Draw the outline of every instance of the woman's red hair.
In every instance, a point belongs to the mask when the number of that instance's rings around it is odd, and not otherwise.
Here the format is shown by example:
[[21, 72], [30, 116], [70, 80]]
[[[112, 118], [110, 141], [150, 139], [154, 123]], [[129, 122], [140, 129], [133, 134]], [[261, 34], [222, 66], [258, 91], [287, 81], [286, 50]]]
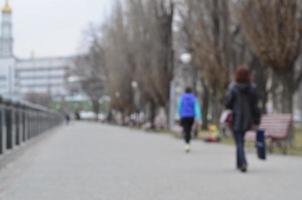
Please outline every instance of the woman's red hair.
[[240, 66], [237, 70], [235, 74], [235, 80], [237, 83], [246, 84], [251, 82], [251, 78], [250, 71], [244, 66]]

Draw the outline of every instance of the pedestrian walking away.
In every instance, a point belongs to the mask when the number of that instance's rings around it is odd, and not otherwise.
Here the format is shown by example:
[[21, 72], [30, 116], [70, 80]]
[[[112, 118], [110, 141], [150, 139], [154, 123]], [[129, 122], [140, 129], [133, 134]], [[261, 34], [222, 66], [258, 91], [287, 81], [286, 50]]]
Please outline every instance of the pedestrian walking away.
[[248, 69], [242, 66], [236, 71], [235, 76], [235, 82], [231, 83], [227, 92], [225, 102], [226, 109], [231, 110], [232, 114], [231, 127], [236, 145], [237, 170], [238, 169], [243, 172], [246, 172], [248, 164], [246, 159], [245, 150], [245, 135], [247, 131], [259, 126], [261, 117], [260, 110], [258, 107], [258, 97], [255, 85], [252, 83], [250, 73]]
[[199, 124], [201, 123], [201, 107], [199, 103], [198, 98], [192, 93], [192, 89], [190, 88], [186, 88], [185, 93], [179, 98], [178, 105], [178, 114], [180, 121], [180, 123], [183, 129], [183, 136], [185, 143], [185, 150], [188, 154], [190, 152], [191, 148], [190, 144], [191, 142], [192, 134], [191, 136], [192, 128], [195, 122]]
[[65, 121], [67, 125], [70, 123], [70, 115], [69, 114], [65, 114]]

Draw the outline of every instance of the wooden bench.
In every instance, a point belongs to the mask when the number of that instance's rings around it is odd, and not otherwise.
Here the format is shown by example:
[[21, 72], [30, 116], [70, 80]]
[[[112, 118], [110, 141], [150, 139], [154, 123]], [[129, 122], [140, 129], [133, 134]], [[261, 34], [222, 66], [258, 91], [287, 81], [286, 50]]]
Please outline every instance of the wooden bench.
[[[292, 134], [293, 122], [293, 118], [291, 114], [269, 114], [263, 116], [262, 119], [260, 127], [261, 128], [265, 130], [265, 135], [268, 142], [268, 147], [270, 152], [273, 152], [274, 147], [276, 146], [281, 148], [283, 153], [287, 155], [287, 152], [290, 141]], [[248, 140], [255, 140], [256, 137], [254, 132], [251, 131], [247, 133], [246, 138]]]

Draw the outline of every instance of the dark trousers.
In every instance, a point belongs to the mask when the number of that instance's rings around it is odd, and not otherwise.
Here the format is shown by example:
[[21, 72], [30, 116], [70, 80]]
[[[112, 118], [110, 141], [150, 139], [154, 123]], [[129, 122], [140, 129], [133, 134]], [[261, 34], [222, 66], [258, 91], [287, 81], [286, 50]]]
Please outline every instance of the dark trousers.
[[183, 133], [185, 142], [188, 144], [190, 144], [191, 140], [191, 137], [192, 127], [194, 123], [194, 117], [190, 117], [186, 118], [182, 118], [181, 120], [181, 124], [183, 128]]
[[246, 166], [247, 164], [245, 153], [245, 132], [243, 131], [235, 131], [234, 133], [234, 137], [236, 144], [236, 151], [237, 163], [237, 167], [239, 168], [243, 166]]

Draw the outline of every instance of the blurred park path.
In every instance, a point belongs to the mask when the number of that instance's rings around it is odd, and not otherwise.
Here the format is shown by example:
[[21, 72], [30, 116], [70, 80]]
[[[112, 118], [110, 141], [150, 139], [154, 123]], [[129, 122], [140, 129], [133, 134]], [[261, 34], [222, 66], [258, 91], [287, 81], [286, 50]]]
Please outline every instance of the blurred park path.
[[278, 156], [270, 156], [267, 162], [260, 162], [253, 153], [248, 155], [250, 171], [246, 174], [241, 174], [234, 169], [234, 148], [230, 146], [205, 144], [196, 140], [193, 144], [193, 150], [191, 154], [184, 154], [183, 142], [167, 135], [152, 134], [129, 129], [82, 122], [84, 123], [74, 123], [58, 130], [36, 144], [0, 171], [0, 200], [7, 200], [185, 200], [198, 200], [202, 199], [221, 200], [282, 200], [286, 199], [297, 200], [302, 199], [301, 181], [302, 177], [302, 158]]

